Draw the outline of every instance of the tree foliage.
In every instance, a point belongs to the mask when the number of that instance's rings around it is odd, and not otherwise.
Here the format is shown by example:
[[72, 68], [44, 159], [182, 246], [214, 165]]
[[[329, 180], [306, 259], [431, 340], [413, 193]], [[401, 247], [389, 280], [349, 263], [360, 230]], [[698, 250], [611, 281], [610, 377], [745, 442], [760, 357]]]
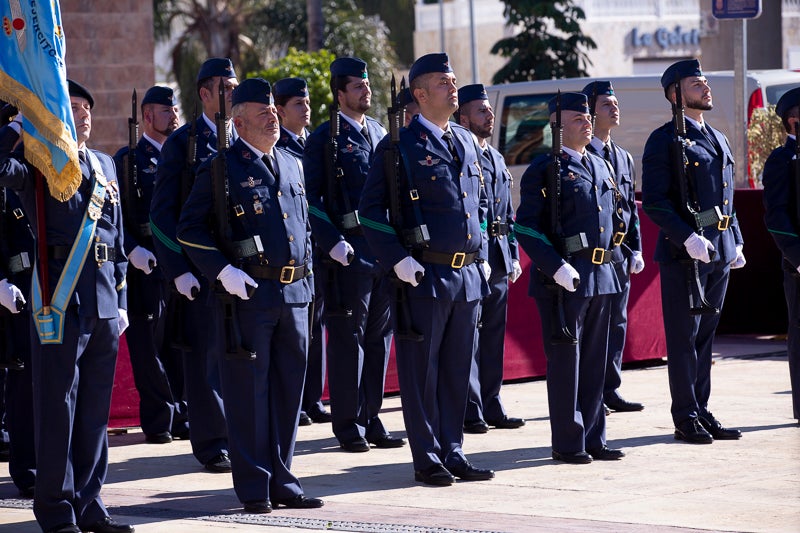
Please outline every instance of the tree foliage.
[[491, 53], [510, 59], [493, 77], [493, 83], [497, 83], [587, 76], [585, 67], [591, 64], [585, 51], [596, 48], [595, 41], [583, 34], [580, 27], [580, 21], [585, 19], [585, 12], [571, 0], [502, 0], [505, 5], [504, 12], [508, 25], [514, 28], [521, 28], [521, 32], [511, 37], [502, 39], [493, 46]]

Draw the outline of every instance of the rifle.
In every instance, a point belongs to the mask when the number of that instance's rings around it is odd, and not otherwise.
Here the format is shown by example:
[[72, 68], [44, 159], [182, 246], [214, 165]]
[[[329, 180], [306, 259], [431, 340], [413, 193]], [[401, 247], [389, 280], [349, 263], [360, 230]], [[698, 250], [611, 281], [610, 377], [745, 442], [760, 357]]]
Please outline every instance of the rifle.
[[[399, 146], [399, 130], [404, 121], [403, 117], [404, 109], [400, 104], [397, 95], [395, 78], [393, 73], [391, 80], [391, 105], [388, 110], [389, 129], [391, 146], [384, 159], [384, 173], [387, 184], [389, 200], [389, 211], [390, 223], [395, 229], [398, 235], [404, 235], [402, 214], [400, 204], [399, 179], [401, 171], [401, 156]], [[395, 276], [390, 277], [395, 289], [395, 297], [397, 328], [395, 335], [398, 339], [419, 342], [425, 339], [423, 335], [413, 329], [411, 313], [407, 296], [407, 284]], [[403, 243], [410, 252], [411, 248], [404, 237]], [[421, 280], [423, 274], [417, 273], [417, 283]], [[401, 91], [404, 87], [405, 81], [404, 77], [401, 82]]]
[[[571, 255], [566, 244], [561, 221], [560, 205], [561, 199], [561, 160], [563, 128], [561, 118], [561, 94], [559, 89], [557, 94], [555, 120], [551, 125], [552, 136], [553, 140], [551, 153], [552, 157], [547, 169], [547, 186], [550, 217], [550, 228], [554, 237], [554, 245], [561, 256], [569, 263]], [[553, 281], [547, 283], [548, 287], [556, 294], [551, 309], [551, 321], [550, 342], [554, 344], [577, 344], [577, 336], [568, 329], [564, 307], [564, 288]], [[575, 279], [575, 288], [577, 288], [579, 281]], [[586, 235], [580, 234], [584, 240]]]
[[[333, 221], [334, 214], [339, 213], [336, 193], [341, 191], [346, 212], [339, 222], [340, 230], [351, 229], [360, 226], [357, 212], [350, 209], [349, 199], [344, 182], [344, 172], [338, 164], [338, 143], [337, 139], [340, 132], [340, 123], [339, 108], [336, 85], [336, 77], [331, 78], [331, 89], [333, 96], [333, 102], [330, 108], [329, 139], [325, 147], [325, 195], [324, 199], [325, 209]], [[353, 309], [345, 308], [342, 301], [338, 279], [340, 265], [326, 254], [323, 261], [326, 265], [326, 294], [333, 298], [326, 298], [326, 315], [352, 317]], [[347, 258], [349, 263], [355, 257], [350, 253]]]
[[[703, 236], [703, 227], [698, 218], [700, 207], [696, 193], [696, 189], [690, 181], [690, 177], [687, 168], [689, 163], [686, 154], [686, 147], [692, 144], [686, 137], [685, 111], [682, 100], [682, 95], [679, 76], [676, 72], [675, 81], [675, 101], [672, 105], [672, 111], [675, 130], [675, 136], [672, 142], [673, 147], [672, 154], [672, 167], [677, 172], [680, 191], [681, 203], [690, 224], [697, 235]], [[719, 314], [719, 309], [711, 305], [705, 298], [704, 289], [700, 280], [698, 260], [687, 256], [683, 261], [686, 263], [686, 273], [687, 289], [689, 300], [689, 313], [693, 316], [707, 314]], [[715, 251], [709, 250], [709, 257], [713, 260], [716, 255]]]
[[190, 125], [187, 145], [186, 160], [184, 168], [181, 175], [180, 192], [179, 208], [183, 205], [188, 198], [194, 181], [194, 169], [196, 161], [196, 152], [198, 107], [195, 103], [195, 107]]
[[[218, 91], [219, 99], [219, 110], [215, 115], [215, 120], [217, 132], [217, 153], [211, 163], [212, 189], [214, 212], [214, 231], [219, 249], [229, 257], [233, 257], [232, 246], [232, 234], [229, 217], [229, 194], [226, 165], [226, 152], [229, 147], [229, 142], [226, 123], [227, 121], [225, 105], [225, 88], [223, 80], [220, 80]], [[222, 287], [220, 283], [216, 283], [215, 291], [222, 305], [225, 346], [225, 356], [230, 359], [254, 360], [257, 353], [242, 346], [241, 332], [239, 327], [237, 305], [237, 298], [229, 293]], [[248, 286], [248, 295], [252, 296], [256, 288]]]
[[128, 151], [123, 157], [123, 171], [121, 184], [124, 201], [122, 205], [124, 217], [125, 231], [130, 233], [138, 239], [142, 236], [137, 223], [136, 209], [138, 202], [142, 197], [142, 190], [138, 182], [138, 174], [136, 160], [136, 152], [139, 135], [138, 126], [137, 94], [135, 87], [132, 92], [131, 105], [131, 115], [128, 119]]

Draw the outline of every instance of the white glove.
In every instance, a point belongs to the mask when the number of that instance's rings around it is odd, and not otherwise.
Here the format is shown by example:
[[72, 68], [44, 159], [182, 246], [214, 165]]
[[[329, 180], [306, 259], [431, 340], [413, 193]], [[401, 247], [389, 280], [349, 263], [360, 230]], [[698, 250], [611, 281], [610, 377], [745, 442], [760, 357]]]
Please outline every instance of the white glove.
[[23, 304], [26, 302], [20, 289], [6, 279], [3, 279], [0, 283], [0, 304], [10, 311], [11, 313], [15, 314], [19, 313], [17, 306], [17, 300], [21, 300]]
[[709, 240], [702, 236], [692, 233], [683, 243], [689, 256], [693, 259], [706, 263], [710, 263], [711, 259], [708, 252], [716, 249]]
[[643, 271], [645, 267], [645, 263], [642, 256], [642, 253], [638, 251], [634, 251], [631, 258], [630, 271], [633, 274], [637, 274]]
[[129, 325], [129, 321], [128, 314], [126, 309], [122, 309], [118, 309], [119, 315], [118, 323], [119, 329], [119, 334], [122, 335]]
[[191, 301], [195, 299], [192, 293], [192, 288], [196, 288], [199, 292], [200, 286], [198, 279], [190, 272], [186, 272], [174, 279], [174, 281], [177, 291]]
[[418, 285], [417, 274], [421, 274], [420, 279], [424, 274], [425, 270], [412, 256], [408, 256], [396, 263], [393, 268], [397, 276], [400, 280], [410, 284], [415, 287]]
[[734, 261], [730, 265], [730, 269], [736, 269], [744, 267], [746, 263], [746, 260], [743, 254], [743, 245], [737, 245], [736, 248], [737, 255]]
[[488, 262], [489, 261], [484, 261], [480, 263], [482, 267], [485, 278], [488, 281], [490, 278], [492, 271], [492, 269]]
[[229, 264], [227, 264], [218, 275], [217, 278], [222, 284], [224, 288], [229, 294], [237, 296], [243, 300], [248, 300], [247, 285], [258, 288], [258, 284], [251, 277], [241, 270]]
[[354, 249], [347, 241], [343, 240], [337, 243], [329, 252], [330, 257], [344, 266], [348, 266], [352, 262], [354, 255]]
[[521, 266], [519, 261], [515, 259], [512, 262], [512, 271], [509, 276], [510, 281], [513, 283], [522, 275], [522, 271]]
[[153, 269], [157, 265], [156, 257], [147, 249], [141, 246], [136, 246], [128, 255], [129, 262], [136, 268], [142, 271], [147, 275], [151, 274]]
[[575, 292], [580, 278], [579, 273], [569, 263], [565, 263], [556, 271], [553, 277], [555, 282], [570, 292]]

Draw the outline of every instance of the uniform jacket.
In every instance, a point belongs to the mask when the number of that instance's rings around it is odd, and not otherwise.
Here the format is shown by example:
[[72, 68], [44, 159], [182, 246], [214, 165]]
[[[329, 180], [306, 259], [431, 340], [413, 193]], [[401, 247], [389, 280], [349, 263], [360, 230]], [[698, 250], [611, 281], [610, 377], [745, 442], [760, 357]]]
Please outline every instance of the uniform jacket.
[[[345, 240], [351, 244], [355, 251], [355, 258], [347, 268], [351, 270], [373, 271], [375, 267], [375, 256], [363, 236], [349, 232], [342, 233], [339, 221], [346, 212], [341, 195], [341, 187], [336, 184], [335, 212], [330, 212], [326, 200], [328, 194], [325, 170], [325, 152], [330, 136], [330, 123], [329, 120], [316, 129], [307, 140], [303, 158], [303, 166], [308, 189], [310, 213], [315, 242], [326, 255], [340, 240]], [[387, 132], [380, 123], [369, 117], [365, 117], [371, 143], [345, 119], [340, 117], [340, 131], [337, 139], [338, 157], [337, 162], [343, 173], [345, 186], [352, 211], [357, 209], [363, 188], [372, 162], [375, 147]]]
[[[302, 173], [297, 159], [284, 150], [274, 149], [280, 176], [277, 180], [269, 171], [265, 163], [252, 152], [241, 140], [237, 140], [226, 153], [226, 163], [229, 192], [229, 219], [231, 223], [231, 241], [241, 241], [259, 234], [264, 248], [263, 264], [275, 267], [311, 265], [310, 227], [308, 222], [307, 199]], [[182, 211], [178, 228], [178, 237], [192, 261], [212, 283], [225, 265], [260, 264], [257, 256], [240, 259], [225, 256], [211, 232], [208, 222], [214, 212], [210, 159], [199, 168], [195, 183]], [[284, 303], [306, 303], [312, 300], [312, 279], [308, 277], [286, 285], [277, 280], [257, 279], [259, 286], [254, 297], [268, 306]], [[233, 211], [243, 210], [243, 216], [236, 216]]]
[[[155, 255], [167, 278], [171, 280], [192, 269], [176, 237], [176, 228], [182, 205], [181, 192], [181, 179], [186, 164], [190, 125], [186, 124], [174, 132], [164, 143], [159, 160], [151, 205], [150, 218], [154, 239]], [[200, 164], [216, 153], [217, 137], [201, 115], [196, 120], [196, 156], [192, 179]]]
[[[130, 149], [126, 146], [121, 148], [114, 156], [114, 160], [121, 187], [123, 202], [123, 212], [125, 219], [125, 249], [127, 253], [140, 245], [153, 252], [152, 236], [146, 234], [151, 231], [149, 226], [150, 208], [157, 171], [160, 152], [152, 143], [142, 136], [137, 143], [135, 153], [137, 173], [137, 181], [141, 190], [141, 197], [129, 198], [125, 185], [122, 181], [125, 173], [124, 160]], [[132, 209], [135, 216], [133, 220], [127, 220], [127, 213]]]
[[[84, 264], [68, 305], [77, 305], [80, 317], [107, 319], [119, 318], [118, 309], [127, 309], [125, 276], [127, 267], [127, 260], [123, 248], [122, 216], [114, 163], [110, 156], [98, 151], [92, 150], [99, 161], [108, 183], [101, 216], [97, 221], [94, 240], [115, 249], [115, 259], [98, 264], [94, 260], [92, 247]], [[46, 236], [48, 246], [72, 247], [86, 210], [91, 194], [91, 177], [87, 165], [81, 162], [83, 179], [76, 193], [66, 202], [57, 201], [45, 190]], [[0, 157], [0, 184], [17, 192], [26, 213], [35, 213], [35, 169], [24, 160], [22, 145], [10, 155]], [[48, 256], [49, 287], [54, 291], [66, 260]], [[35, 231], [37, 220], [31, 215], [30, 220]]]
[[512, 262], [519, 259], [518, 246], [513, 233], [514, 215], [511, 191], [513, 183], [513, 178], [505, 163], [502, 155], [491, 146], [487, 144], [487, 154], [491, 159], [491, 164], [487, 161], [485, 156], [481, 158], [483, 168], [484, 184], [487, 197], [487, 225], [497, 222], [508, 224], [509, 228], [509, 234], [505, 236], [491, 236], [487, 226], [488, 250], [488, 255], [493, 277], [502, 274], [510, 274], [513, 269]]
[[[280, 128], [280, 136], [275, 146], [284, 149], [292, 155], [301, 160], [303, 159], [304, 148], [297, 140], [294, 136], [289, 133], [282, 125]], [[308, 132], [306, 132], [306, 138], [308, 138]]]
[[[410, 228], [417, 225], [410, 199], [408, 173], [418, 196], [423, 222], [427, 225], [430, 235], [429, 250], [446, 254], [478, 252], [480, 259], [488, 260], [485, 225], [487, 204], [478, 149], [472, 134], [461, 126], [450, 123], [460, 162], [456, 162], [443, 144], [415, 118], [408, 127], [400, 130], [400, 143], [406, 156], [403, 163], [399, 183], [401, 210], [405, 228]], [[391, 141], [387, 135], [379, 144], [359, 205], [365, 235], [379, 262], [386, 271], [391, 271], [395, 264], [409, 255], [409, 251], [398, 237], [388, 218], [389, 199], [385, 175], [384, 159], [390, 156]], [[477, 263], [456, 270], [447, 265], [422, 263], [426, 271], [418, 287], [409, 287], [409, 293], [417, 296], [473, 301], [489, 294], [489, 288]]]
[[[616, 206], [616, 195], [609, 170], [604, 159], [588, 151], [586, 155], [591, 172], [565, 152], [561, 153], [561, 192], [560, 211], [563, 237], [570, 237], [585, 232], [589, 249], [599, 248], [613, 250], [614, 210]], [[520, 244], [532, 260], [534, 267], [544, 275], [532, 275], [529, 288], [530, 296], [540, 296], [547, 290], [544, 285], [567, 260], [553, 245], [557, 241], [550, 222], [549, 198], [543, 191], [547, 184], [547, 168], [553, 157], [545, 153], [534, 160], [521, 178], [521, 199], [516, 218], [515, 235]], [[587, 253], [576, 253], [568, 261], [580, 274], [580, 283], [574, 295], [588, 297], [621, 292], [621, 287], [612, 263], [594, 265]]]
[[[642, 178], [643, 206], [648, 215], [660, 228], [654, 259], [660, 262], [673, 262], [687, 257], [683, 243], [694, 230], [687, 220], [681, 207], [680, 186], [671, 161], [675, 131], [674, 124], [670, 121], [653, 132], [646, 143], [643, 158]], [[706, 127], [715, 137], [722, 151], [721, 155], [694, 124], [687, 121], [686, 128], [687, 139], [693, 143], [685, 149], [688, 160], [687, 170], [694, 178], [701, 213], [718, 205], [723, 215], [732, 216], [729, 229], [721, 232], [716, 226], [704, 227], [704, 235], [716, 248], [716, 261], [732, 262], [736, 257], [736, 244], [744, 244], [735, 214], [733, 202], [734, 186], [734, 160], [726, 137], [706, 123]]]
[[765, 208], [765, 221], [767, 228], [784, 256], [783, 266], [785, 270], [792, 272], [800, 265], [800, 235], [798, 235], [800, 220], [797, 213], [798, 201], [798, 185], [793, 185], [794, 179], [792, 160], [795, 154], [797, 145], [796, 139], [789, 137], [784, 145], [773, 150], [765, 164], [763, 172], [763, 183], [764, 189], [763, 200]]

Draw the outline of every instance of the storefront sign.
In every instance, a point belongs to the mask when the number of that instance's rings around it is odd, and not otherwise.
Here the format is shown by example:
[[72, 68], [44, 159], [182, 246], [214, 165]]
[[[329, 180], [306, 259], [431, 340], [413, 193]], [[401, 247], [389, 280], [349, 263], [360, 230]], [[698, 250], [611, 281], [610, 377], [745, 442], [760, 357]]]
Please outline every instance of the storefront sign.
[[656, 45], [663, 49], [676, 48], [688, 46], [699, 46], [700, 38], [700, 33], [698, 29], [685, 30], [679, 25], [672, 30], [662, 26], [653, 32], [640, 32], [639, 28], [633, 28], [631, 35], [632, 43], [634, 48], [644, 47], [648, 47]]

